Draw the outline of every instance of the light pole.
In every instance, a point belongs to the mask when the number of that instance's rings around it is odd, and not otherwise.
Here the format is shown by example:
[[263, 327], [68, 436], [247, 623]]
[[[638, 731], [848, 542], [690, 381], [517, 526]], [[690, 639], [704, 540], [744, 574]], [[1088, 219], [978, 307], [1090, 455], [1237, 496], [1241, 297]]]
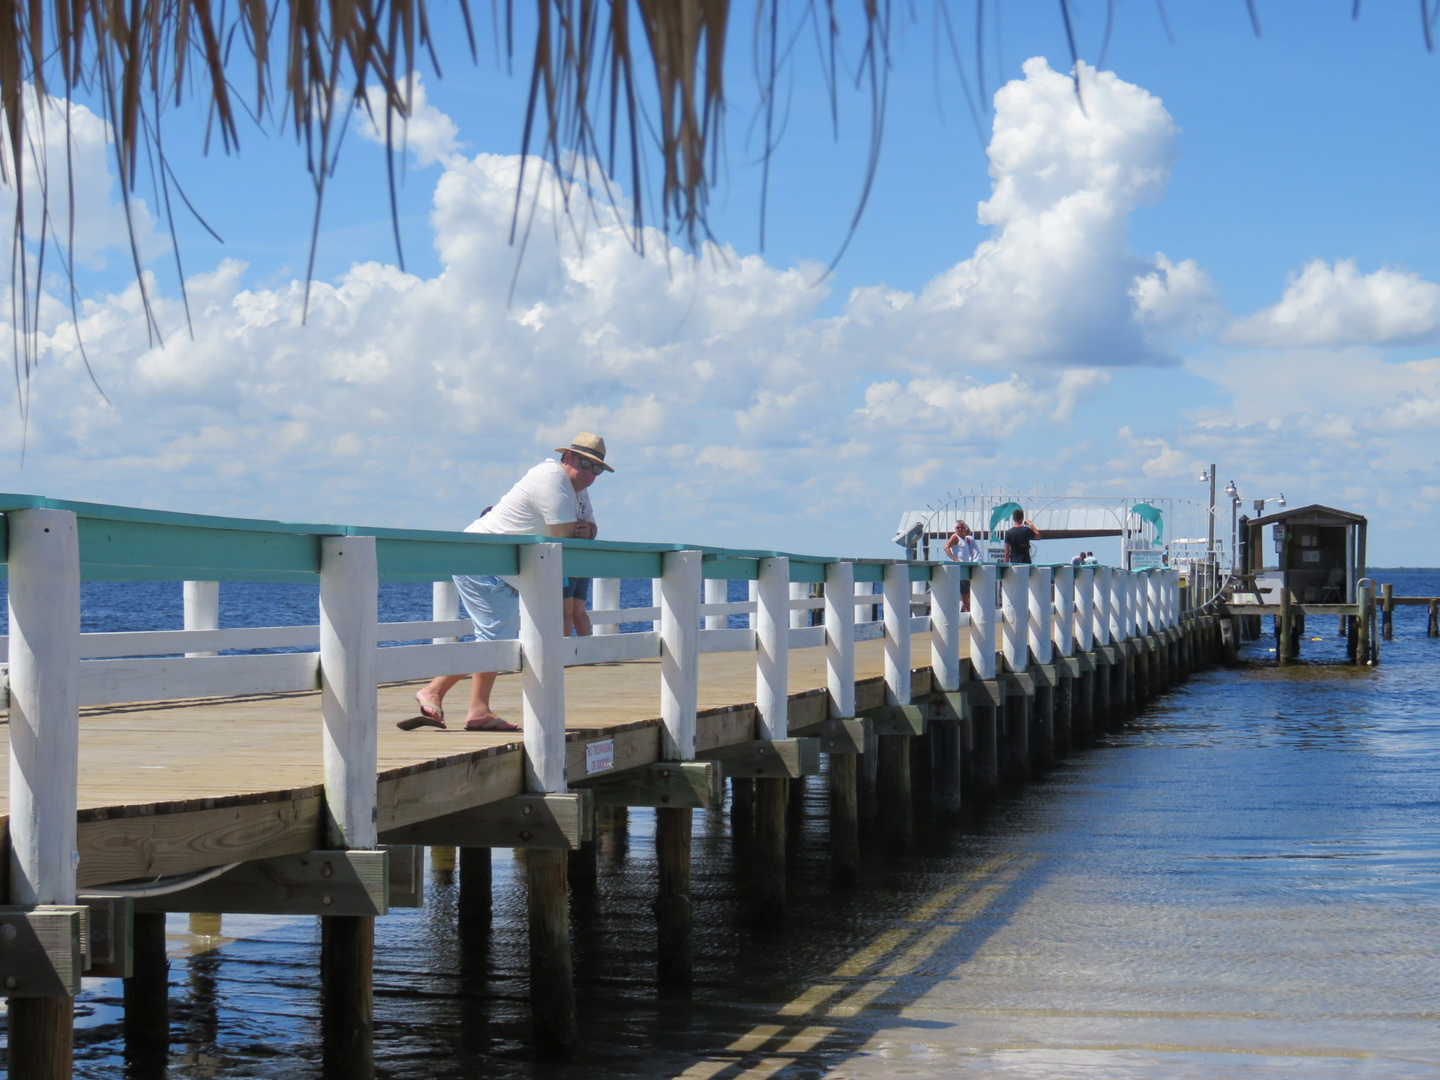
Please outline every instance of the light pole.
[[1275, 502], [1279, 507], [1284, 508], [1287, 504], [1283, 491], [1277, 496], [1253, 500], [1254, 506], [1257, 516], [1263, 516], [1265, 506], [1271, 502]]
[[1199, 478], [1201, 483], [1209, 483], [1209, 505], [1207, 539], [1207, 560], [1214, 562], [1215, 527], [1216, 483], [1216, 465], [1212, 463], [1207, 470], [1202, 472]]
[[1223, 491], [1231, 498], [1232, 512], [1232, 536], [1230, 568], [1232, 578], [1236, 569], [1236, 555], [1238, 543], [1238, 510], [1241, 500], [1238, 490], [1232, 479]]

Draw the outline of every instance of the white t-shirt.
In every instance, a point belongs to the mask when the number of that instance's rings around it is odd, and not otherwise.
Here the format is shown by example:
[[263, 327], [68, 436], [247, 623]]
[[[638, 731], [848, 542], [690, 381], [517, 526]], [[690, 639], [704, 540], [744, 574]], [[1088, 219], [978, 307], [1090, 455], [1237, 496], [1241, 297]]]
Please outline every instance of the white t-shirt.
[[576, 493], [569, 477], [558, 461], [551, 459], [542, 462], [525, 474], [487, 514], [471, 523], [465, 532], [507, 535], [535, 534], [550, 535], [549, 526], [571, 523], [579, 520]]
[[955, 546], [955, 556], [957, 562], [980, 562], [985, 560], [979, 544], [972, 535], [968, 535], [959, 539]]

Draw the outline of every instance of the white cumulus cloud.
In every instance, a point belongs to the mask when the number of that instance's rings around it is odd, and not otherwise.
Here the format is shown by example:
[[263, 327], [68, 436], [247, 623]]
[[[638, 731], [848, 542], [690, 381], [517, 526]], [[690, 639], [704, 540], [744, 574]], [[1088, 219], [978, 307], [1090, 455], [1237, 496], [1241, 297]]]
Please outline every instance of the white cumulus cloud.
[[1173, 264], [1163, 256], [1146, 260], [1129, 249], [1126, 233], [1132, 211], [1163, 196], [1175, 156], [1176, 126], [1158, 98], [1110, 73], [1079, 67], [1085, 97], [1083, 110], [1069, 77], [1051, 69], [1042, 57], [1025, 63], [1023, 79], [1011, 81], [996, 94], [993, 136], [989, 148], [992, 196], [978, 207], [979, 220], [995, 231], [971, 256], [938, 275], [917, 294], [877, 287], [856, 290], [846, 311], [856, 323], [893, 342], [893, 351], [934, 361], [1004, 367], [1040, 365], [1088, 367], [1172, 362], [1163, 335], [1206, 323], [1216, 303], [1207, 276], [1192, 262]]
[[1222, 337], [1228, 344], [1272, 347], [1375, 345], [1402, 345], [1434, 340], [1440, 330], [1440, 286], [1402, 269], [1386, 267], [1363, 275], [1353, 260], [1338, 260], [1332, 265], [1316, 258], [1289, 280], [1279, 304], [1232, 322]]

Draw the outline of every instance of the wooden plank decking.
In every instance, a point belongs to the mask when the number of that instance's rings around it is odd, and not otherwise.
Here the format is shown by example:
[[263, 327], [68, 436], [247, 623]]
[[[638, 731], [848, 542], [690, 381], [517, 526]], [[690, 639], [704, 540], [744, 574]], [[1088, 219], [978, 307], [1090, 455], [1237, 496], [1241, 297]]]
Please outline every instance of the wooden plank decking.
[[[80, 887], [152, 875], [181, 873], [223, 863], [304, 851], [320, 846], [323, 806], [320, 695], [316, 692], [85, 709], [81, 717], [79, 786]], [[468, 733], [461, 730], [469, 682], [457, 686], [447, 701], [453, 730], [399, 731], [394, 722], [414, 714], [414, 683], [381, 686], [379, 736], [380, 832], [520, 793], [523, 783], [519, 734]], [[659, 660], [570, 668], [565, 675], [568, 755], [572, 781], [584, 778], [584, 744], [596, 738], [614, 738], [617, 770], [645, 764], [659, 758]], [[754, 653], [711, 653], [701, 656], [698, 739], [700, 750], [753, 738], [755, 685]], [[788, 677], [793, 727], [825, 718], [825, 649], [792, 650]], [[860, 708], [883, 703], [883, 641], [856, 644], [856, 677]], [[521, 710], [519, 674], [501, 675], [492, 700], [497, 712], [518, 722]], [[929, 661], [929, 635], [912, 637], [912, 662], [919, 667]], [[8, 814], [8, 774], [0, 769], [0, 803]], [[917, 671], [915, 691], [929, 690], [929, 673]], [[0, 737], [8, 752], [8, 717]]]

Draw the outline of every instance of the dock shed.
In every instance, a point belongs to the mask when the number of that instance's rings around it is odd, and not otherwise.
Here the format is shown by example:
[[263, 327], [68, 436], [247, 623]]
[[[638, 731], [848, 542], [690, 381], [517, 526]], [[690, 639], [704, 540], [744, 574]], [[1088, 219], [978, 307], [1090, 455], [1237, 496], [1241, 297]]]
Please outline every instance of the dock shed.
[[[1303, 604], [1355, 604], [1357, 582], [1365, 576], [1366, 517], [1316, 503], [1252, 519], [1246, 524], [1249, 571], [1289, 589], [1293, 600]], [[1266, 544], [1265, 530], [1269, 527], [1271, 544]]]

